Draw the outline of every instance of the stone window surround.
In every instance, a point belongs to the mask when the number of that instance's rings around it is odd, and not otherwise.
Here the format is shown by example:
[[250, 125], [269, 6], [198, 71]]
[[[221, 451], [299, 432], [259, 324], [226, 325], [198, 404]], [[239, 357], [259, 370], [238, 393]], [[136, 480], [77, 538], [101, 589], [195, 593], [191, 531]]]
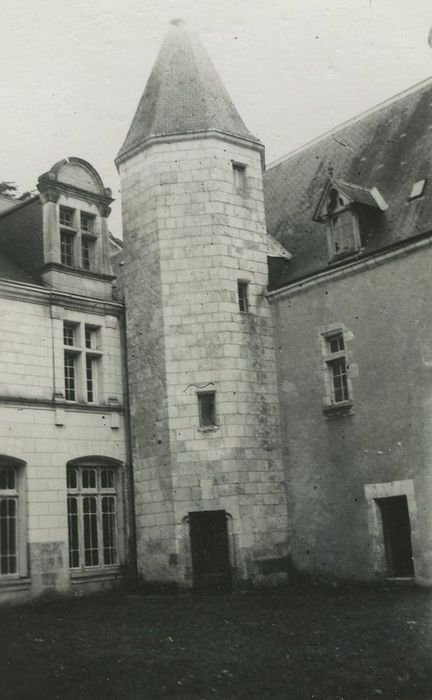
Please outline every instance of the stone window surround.
[[[59, 226], [61, 240], [68, 239], [71, 247], [71, 263], [64, 263], [60, 260], [61, 264], [74, 268], [81, 269], [92, 272], [97, 272], [97, 256], [96, 247], [98, 239], [95, 223], [96, 221], [96, 215], [84, 210], [73, 208], [61, 204], [58, 206]], [[69, 218], [62, 224], [62, 214], [67, 214]], [[88, 250], [88, 254], [85, 259], [85, 250], [82, 242], [85, 241], [86, 250]], [[88, 267], [84, 262], [88, 263]]]
[[[101, 365], [103, 354], [101, 350], [102, 344], [102, 327], [91, 324], [63, 319], [63, 329], [64, 339], [70, 340], [70, 330], [72, 329], [73, 344], [63, 342], [64, 352], [64, 396], [66, 396], [66, 361], [72, 354], [75, 359], [75, 399], [65, 399], [72, 403], [79, 402], [93, 404], [98, 404], [103, 395], [102, 376], [102, 370]], [[96, 340], [95, 347], [90, 347], [88, 342], [89, 332]], [[89, 371], [91, 375], [91, 391], [92, 399], [89, 398]]]
[[[117, 575], [124, 560], [124, 545], [122, 535], [124, 531], [123, 496], [123, 470], [124, 466], [122, 462], [114, 458], [101, 455], [91, 455], [69, 460], [66, 465], [65, 482], [68, 470], [73, 469], [93, 469], [102, 470], [106, 469], [114, 471], [116, 502], [116, 536], [117, 558], [116, 564], [91, 566], [81, 566], [78, 568], [69, 568], [72, 583], [84, 583], [90, 580], [96, 581], [107, 577], [111, 579], [113, 575]], [[74, 494], [74, 491], [67, 489], [68, 496]]]
[[[333, 323], [319, 328], [322, 362], [322, 372], [324, 385], [323, 408], [323, 412], [327, 415], [346, 415], [352, 413], [353, 399], [353, 388], [350, 374], [351, 354], [349, 350], [349, 344], [352, 334], [348, 331], [343, 323]], [[334, 398], [334, 393], [333, 378], [330, 366], [330, 362], [334, 359], [334, 354], [329, 352], [329, 348], [328, 344], [331, 336], [342, 335], [344, 344], [344, 351], [337, 354], [345, 358], [347, 373], [346, 377], [348, 393], [348, 398], [343, 401], [336, 402]]]

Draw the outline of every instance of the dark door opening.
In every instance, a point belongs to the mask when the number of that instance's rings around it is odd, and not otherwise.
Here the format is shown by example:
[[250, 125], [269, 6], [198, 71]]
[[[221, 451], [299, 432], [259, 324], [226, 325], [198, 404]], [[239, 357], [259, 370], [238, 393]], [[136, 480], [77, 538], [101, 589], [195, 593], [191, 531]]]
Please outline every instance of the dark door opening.
[[388, 575], [392, 577], [414, 577], [413, 556], [411, 542], [411, 530], [407, 499], [406, 496], [392, 497], [377, 499], [380, 509], [382, 517], [384, 540], [388, 571]]
[[229, 553], [226, 511], [222, 510], [189, 512], [189, 519], [192, 559], [193, 579], [194, 591], [202, 593], [217, 593], [230, 592], [232, 588], [232, 579]]

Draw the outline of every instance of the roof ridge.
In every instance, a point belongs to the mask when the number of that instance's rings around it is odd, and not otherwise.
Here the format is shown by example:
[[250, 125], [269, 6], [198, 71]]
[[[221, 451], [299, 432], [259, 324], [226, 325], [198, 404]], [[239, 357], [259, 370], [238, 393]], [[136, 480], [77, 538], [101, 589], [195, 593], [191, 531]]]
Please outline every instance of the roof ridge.
[[361, 120], [373, 114], [407, 96], [422, 89], [428, 85], [432, 84], [432, 76], [427, 78], [381, 102], [325, 132], [318, 136], [295, 148], [286, 154], [277, 158], [268, 165], [266, 169], [267, 171], [290, 159], [290, 158], [332, 136]]

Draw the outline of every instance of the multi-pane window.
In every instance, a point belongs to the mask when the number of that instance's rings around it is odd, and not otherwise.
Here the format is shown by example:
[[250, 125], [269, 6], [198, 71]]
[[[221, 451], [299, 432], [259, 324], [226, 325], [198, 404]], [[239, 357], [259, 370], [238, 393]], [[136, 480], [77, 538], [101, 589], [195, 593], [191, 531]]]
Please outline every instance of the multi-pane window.
[[92, 567], [103, 567], [118, 564], [116, 471], [112, 468], [94, 467], [78, 467], [67, 468], [68, 507], [69, 557], [69, 566], [73, 569], [84, 569]]
[[74, 235], [68, 232], [61, 231], [61, 263], [66, 266], [72, 267], [74, 264]]
[[102, 353], [98, 348], [98, 341], [100, 329], [91, 325], [67, 322], [63, 323], [65, 399], [69, 401], [81, 400], [90, 403], [95, 403], [97, 400], [99, 371]]
[[65, 226], [71, 228], [73, 227], [73, 223], [74, 211], [71, 209], [61, 206], [59, 211], [59, 215], [60, 225]]
[[83, 269], [88, 270], [94, 269], [94, 256], [95, 240], [91, 237], [82, 235], [81, 239], [81, 243], [82, 265]]
[[63, 265], [69, 267], [75, 267], [80, 266], [85, 270], [94, 270], [95, 266], [97, 237], [95, 230], [96, 217], [92, 214], [62, 206], [59, 206], [59, 212], [60, 234], [60, 260]]
[[345, 339], [342, 332], [337, 332], [325, 337], [326, 347], [326, 356], [325, 360], [330, 383], [331, 403], [336, 404], [350, 400], [349, 393]]
[[14, 574], [18, 573], [18, 495], [17, 472], [14, 468], [0, 467], [0, 576]]
[[81, 231], [88, 233], [92, 233], [94, 228], [94, 216], [91, 215], [83, 212], [81, 212], [80, 217], [80, 225]]
[[238, 296], [239, 308], [241, 312], [245, 313], [249, 312], [248, 286], [248, 282], [243, 281], [239, 280], [238, 283]]
[[233, 171], [233, 177], [234, 185], [236, 189], [244, 189], [246, 186], [246, 165], [238, 163], [232, 163]]
[[65, 350], [64, 357], [64, 370], [65, 392], [65, 399], [69, 401], [75, 401], [77, 397], [76, 392], [76, 354], [66, 351]]
[[216, 395], [214, 391], [212, 392], [201, 392], [197, 394], [198, 399], [199, 419], [200, 427], [203, 428], [215, 427], [217, 425], [216, 420]]

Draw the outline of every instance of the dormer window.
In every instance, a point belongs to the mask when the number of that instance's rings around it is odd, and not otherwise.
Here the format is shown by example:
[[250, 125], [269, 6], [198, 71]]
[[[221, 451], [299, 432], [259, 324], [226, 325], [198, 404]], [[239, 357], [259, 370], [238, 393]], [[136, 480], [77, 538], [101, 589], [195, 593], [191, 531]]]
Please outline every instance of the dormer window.
[[360, 233], [359, 218], [362, 212], [369, 211], [368, 216], [374, 217], [379, 216], [388, 209], [388, 205], [376, 187], [369, 188], [359, 185], [336, 180], [330, 179], [323, 190], [320, 200], [314, 214], [313, 221], [326, 224], [328, 248], [330, 261], [347, 256], [359, 253], [361, 250], [362, 242]]

